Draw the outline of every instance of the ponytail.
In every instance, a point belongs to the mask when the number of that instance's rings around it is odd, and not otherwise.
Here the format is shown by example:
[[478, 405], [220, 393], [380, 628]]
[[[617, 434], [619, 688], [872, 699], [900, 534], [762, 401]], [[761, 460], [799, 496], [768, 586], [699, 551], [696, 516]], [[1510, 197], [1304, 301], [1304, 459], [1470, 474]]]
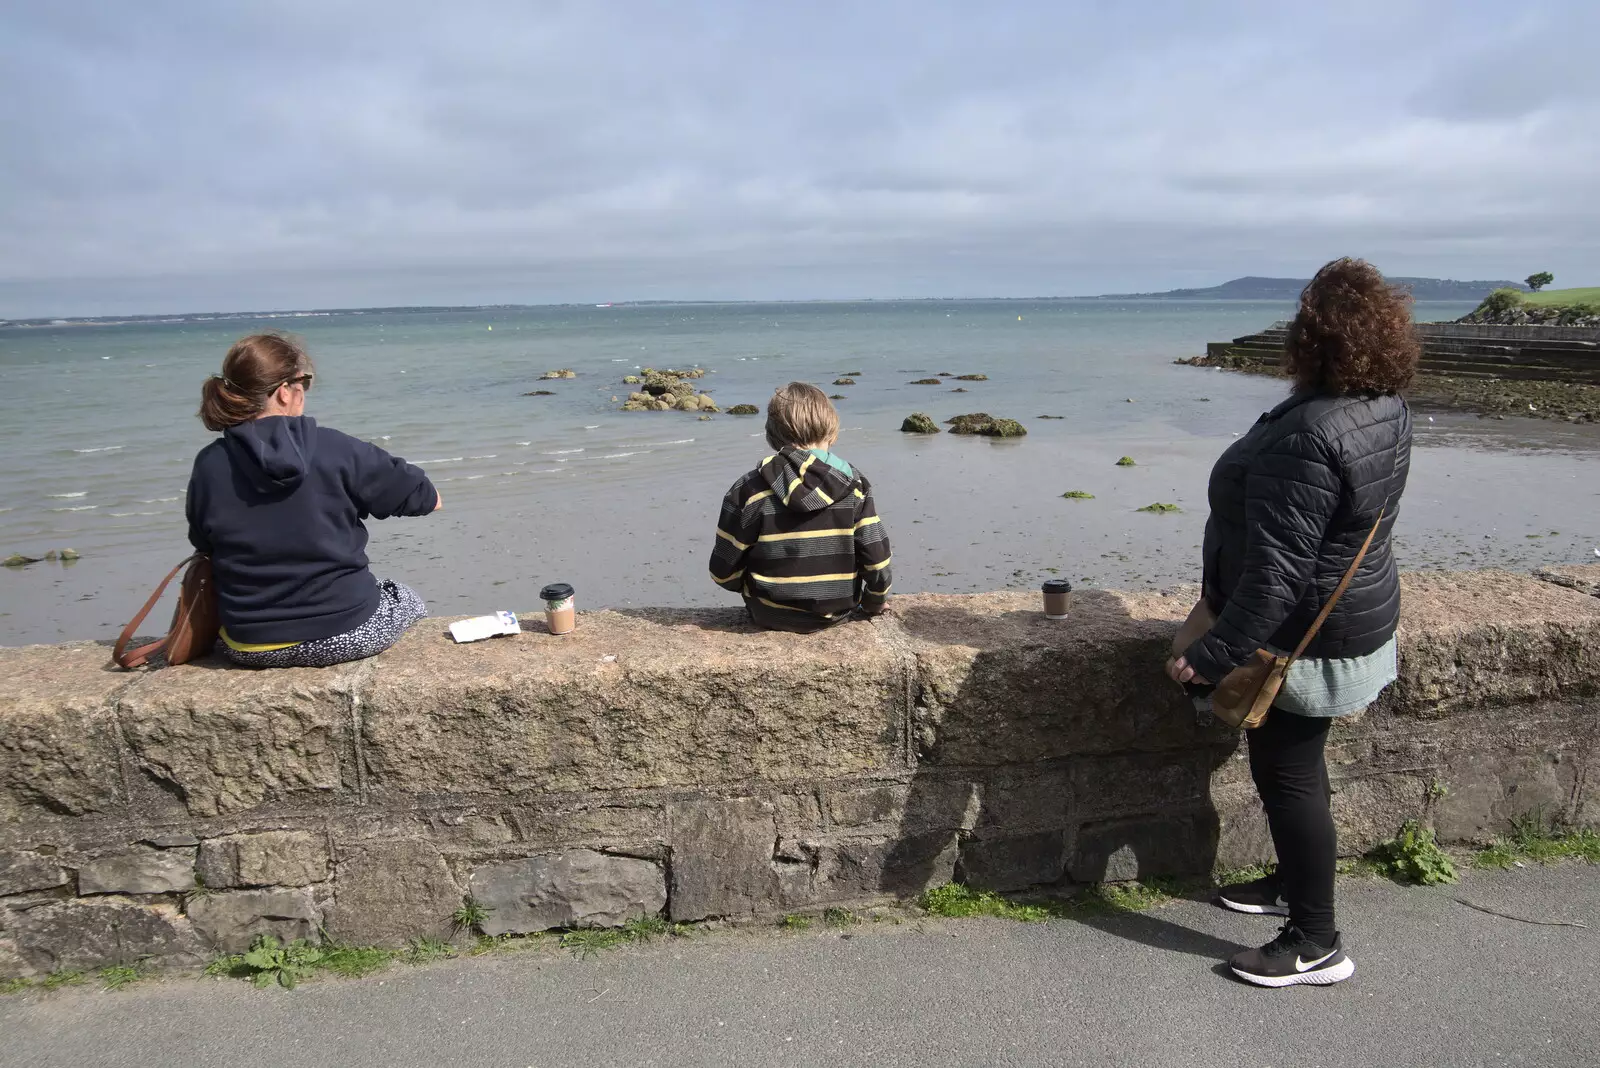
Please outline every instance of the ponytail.
[[219, 374], [208, 378], [202, 385], [202, 401], [198, 415], [208, 430], [220, 432], [230, 427], [239, 425], [254, 419], [264, 407], [264, 398], [250, 396], [240, 391]]
[[242, 338], [231, 347], [223, 362], [221, 374], [211, 376], [202, 384], [202, 402], [197, 416], [210, 431], [222, 431], [254, 419], [264, 410], [267, 399], [279, 387], [298, 377], [312, 372], [312, 364], [304, 348], [297, 339], [285, 334], [254, 334]]

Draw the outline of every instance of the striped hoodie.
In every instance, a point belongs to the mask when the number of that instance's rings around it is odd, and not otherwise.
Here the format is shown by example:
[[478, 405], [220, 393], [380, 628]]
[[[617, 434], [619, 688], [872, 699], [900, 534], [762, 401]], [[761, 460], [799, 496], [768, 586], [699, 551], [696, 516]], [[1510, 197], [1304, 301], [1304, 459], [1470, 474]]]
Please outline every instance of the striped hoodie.
[[858, 605], [870, 615], [882, 610], [891, 586], [890, 543], [876, 510], [869, 481], [840, 460], [837, 467], [821, 456], [799, 448], [786, 448], [738, 479], [723, 501], [710, 567], [712, 578], [725, 589], [742, 593], [753, 620], [764, 628], [805, 633], [823, 629], [847, 618]]

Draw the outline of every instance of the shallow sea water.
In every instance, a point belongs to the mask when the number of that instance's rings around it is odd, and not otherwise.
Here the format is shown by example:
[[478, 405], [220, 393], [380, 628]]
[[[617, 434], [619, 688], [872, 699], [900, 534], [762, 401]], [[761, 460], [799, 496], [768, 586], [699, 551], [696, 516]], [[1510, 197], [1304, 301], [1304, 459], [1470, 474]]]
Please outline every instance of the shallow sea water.
[[[163, 574], [187, 552], [182, 499], [194, 453], [212, 437], [194, 417], [200, 383], [239, 334], [288, 327], [306, 339], [319, 368], [309, 414], [426, 467], [447, 501], [434, 517], [369, 523], [374, 572], [413, 584], [439, 615], [533, 608], [545, 582], [571, 581], [581, 606], [737, 604], [705, 572], [718, 505], [729, 483], [766, 454], [761, 418], [616, 411], [636, 368], [699, 365], [711, 371], [700, 384], [723, 405], [764, 402], [778, 384], [801, 378], [838, 394], [844, 431], [837, 450], [871, 477], [894, 545], [897, 592], [967, 592], [1031, 585], [1059, 573], [1084, 586], [1146, 587], [1196, 581], [1208, 470], [1218, 453], [1284, 392], [1278, 381], [1173, 365], [1172, 360], [1290, 314], [1288, 305], [1252, 302], [922, 301], [822, 304], [527, 308], [5, 329], [0, 342], [0, 556], [72, 546], [82, 561], [0, 570], [0, 644], [112, 637]], [[1513, 567], [1594, 559], [1600, 530], [1600, 428], [1420, 413], [1412, 478], [1395, 537], [1403, 567]], [[902, 435], [897, 427], [912, 410], [943, 419], [974, 410], [1022, 420], [1031, 433], [1020, 441]], [[909, 382], [943, 372], [988, 374], [990, 381], [921, 387]], [[1420, 318], [1454, 318], [1465, 306], [1419, 305]], [[577, 379], [541, 383], [542, 371], [571, 367]], [[1137, 513], [1154, 501], [1180, 505], [1180, 514]], [[843, 372], [860, 372], [856, 386], [831, 386]], [[1075, 488], [1095, 500], [1063, 500]]]

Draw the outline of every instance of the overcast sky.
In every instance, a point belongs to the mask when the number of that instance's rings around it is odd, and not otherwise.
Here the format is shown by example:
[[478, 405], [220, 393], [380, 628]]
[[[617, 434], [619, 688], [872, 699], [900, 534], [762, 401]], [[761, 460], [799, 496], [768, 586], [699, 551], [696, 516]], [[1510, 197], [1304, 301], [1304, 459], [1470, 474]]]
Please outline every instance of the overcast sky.
[[1600, 2], [1283, 2], [798, 3], [301, 2], [0, 2], [0, 316], [442, 303], [1076, 294], [1212, 284], [1243, 273], [1304, 276], [1333, 255], [1365, 255], [1391, 274], [1501, 279], [1550, 268], [1558, 284], [1600, 284]]

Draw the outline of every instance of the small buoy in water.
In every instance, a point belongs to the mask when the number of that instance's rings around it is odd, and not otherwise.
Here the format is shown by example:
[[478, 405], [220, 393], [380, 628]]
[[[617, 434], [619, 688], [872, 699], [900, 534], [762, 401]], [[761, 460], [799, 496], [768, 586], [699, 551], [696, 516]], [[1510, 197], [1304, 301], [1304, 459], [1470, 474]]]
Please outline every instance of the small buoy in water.
[[1017, 316], [1019, 322], [1023, 320], [1023, 316], [1019, 315], [1018, 318]]
[[487, 326], [487, 330], [492, 331], [492, 325]]

